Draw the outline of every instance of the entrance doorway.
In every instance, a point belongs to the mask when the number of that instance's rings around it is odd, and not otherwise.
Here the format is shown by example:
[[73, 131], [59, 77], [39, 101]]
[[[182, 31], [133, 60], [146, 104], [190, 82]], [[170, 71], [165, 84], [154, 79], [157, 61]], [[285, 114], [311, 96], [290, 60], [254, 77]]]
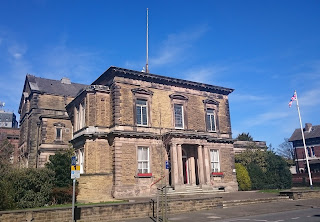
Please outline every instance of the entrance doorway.
[[188, 162], [188, 158], [184, 149], [182, 149], [182, 156], [183, 172], [183, 178], [184, 184], [188, 184], [190, 183], [189, 172]]
[[182, 148], [182, 153], [183, 181], [184, 184], [194, 184], [199, 185], [198, 163], [197, 146], [193, 145], [185, 144]]

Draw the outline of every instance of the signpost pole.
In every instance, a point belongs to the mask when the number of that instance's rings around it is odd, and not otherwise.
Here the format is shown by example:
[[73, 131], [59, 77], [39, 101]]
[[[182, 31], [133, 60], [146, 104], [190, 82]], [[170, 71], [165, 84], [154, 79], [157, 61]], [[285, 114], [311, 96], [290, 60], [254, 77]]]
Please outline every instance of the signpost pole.
[[76, 179], [73, 179], [73, 189], [72, 204], [72, 222], [74, 221], [74, 215], [75, 201], [75, 187]]

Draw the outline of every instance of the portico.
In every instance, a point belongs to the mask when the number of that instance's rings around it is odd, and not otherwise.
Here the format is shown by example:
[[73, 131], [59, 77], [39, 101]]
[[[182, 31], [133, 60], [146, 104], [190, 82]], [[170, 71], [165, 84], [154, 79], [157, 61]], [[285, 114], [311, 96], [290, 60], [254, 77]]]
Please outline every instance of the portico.
[[211, 173], [210, 160], [209, 146], [203, 140], [203, 143], [189, 144], [191, 143], [170, 143], [170, 160], [171, 164], [170, 179], [170, 184], [175, 190], [184, 189], [186, 185], [197, 185], [201, 187], [205, 187], [211, 183], [210, 178]]

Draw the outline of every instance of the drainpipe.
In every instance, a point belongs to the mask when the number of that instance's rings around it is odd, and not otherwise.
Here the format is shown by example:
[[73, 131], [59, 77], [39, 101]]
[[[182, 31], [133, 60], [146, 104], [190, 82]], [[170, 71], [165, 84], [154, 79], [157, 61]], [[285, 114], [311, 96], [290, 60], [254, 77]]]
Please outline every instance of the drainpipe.
[[41, 122], [39, 120], [37, 123], [37, 138], [36, 153], [36, 168], [38, 168], [38, 157], [39, 153], [38, 155], [39, 147], [39, 140], [40, 126]]

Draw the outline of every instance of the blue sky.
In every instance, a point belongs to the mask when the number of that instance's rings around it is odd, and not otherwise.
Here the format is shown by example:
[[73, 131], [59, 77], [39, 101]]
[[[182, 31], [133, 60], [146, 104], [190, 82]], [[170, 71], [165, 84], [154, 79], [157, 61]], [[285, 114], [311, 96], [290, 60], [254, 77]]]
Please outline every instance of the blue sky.
[[297, 90], [303, 123], [310, 122], [316, 125], [320, 124], [319, 118], [320, 108], [320, 1], [212, 1], [129, 1], [37, 0], [24, 1], [2, 0], [0, 10], [0, 101], [6, 102], [6, 110], [17, 112], [26, 73], [46, 78], [59, 79], [65, 76], [78, 83], [90, 84], [111, 65], [140, 71], [145, 64], [145, 36], [146, 8], [149, 8], [149, 65], [151, 73], [202, 82], [236, 89], [230, 96], [230, 104], [232, 127], [234, 136], [242, 132], [249, 132], [255, 140], [262, 140], [276, 147], [299, 126], [298, 115], [295, 106], [288, 108], [288, 103], [295, 89]]

